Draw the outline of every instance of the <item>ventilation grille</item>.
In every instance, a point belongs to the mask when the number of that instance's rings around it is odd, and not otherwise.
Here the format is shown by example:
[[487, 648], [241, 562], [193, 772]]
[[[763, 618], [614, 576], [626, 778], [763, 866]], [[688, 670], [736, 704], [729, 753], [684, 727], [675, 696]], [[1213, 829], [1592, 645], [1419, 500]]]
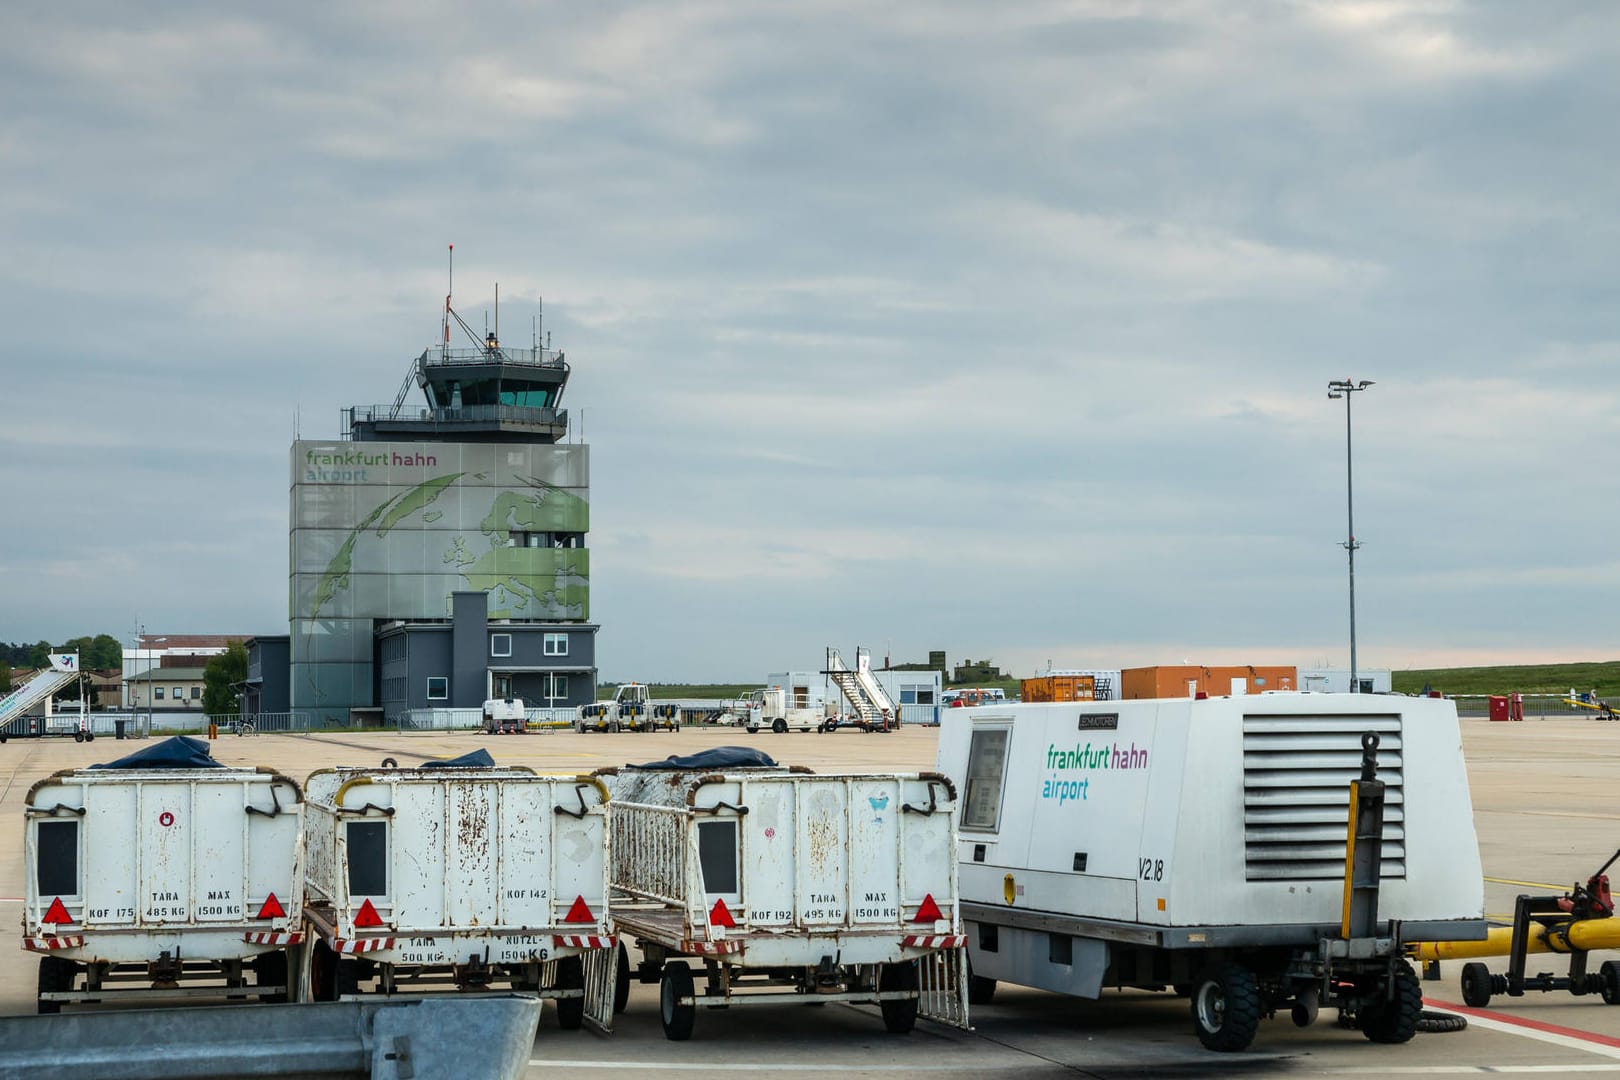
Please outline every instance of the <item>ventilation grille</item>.
[[1343, 880], [1345, 866], [1350, 782], [1360, 776], [1362, 733], [1378, 733], [1377, 777], [1386, 784], [1381, 878], [1405, 878], [1403, 764], [1400, 716], [1245, 715], [1243, 725], [1245, 866], [1247, 880]]

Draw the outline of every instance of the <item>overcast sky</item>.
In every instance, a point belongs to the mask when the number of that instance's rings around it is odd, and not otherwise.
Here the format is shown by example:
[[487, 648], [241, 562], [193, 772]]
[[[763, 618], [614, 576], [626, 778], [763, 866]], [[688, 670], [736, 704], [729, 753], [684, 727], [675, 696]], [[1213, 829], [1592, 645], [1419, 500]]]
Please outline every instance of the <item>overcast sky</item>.
[[1619, 527], [1620, 7], [1595, 3], [774, 3], [448, 5], [339, 2], [262, 5], [9, 2], [0, 12], [0, 374], [0, 641], [111, 633], [286, 633], [289, 442], [338, 436], [341, 407], [392, 400], [412, 360], [438, 333], [448, 243], [456, 244], [456, 307], [477, 328], [500, 285], [504, 339], [527, 344], [536, 297], [574, 372], [564, 403], [592, 452], [592, 606], [604, 679], [751, 681], [775, 670], [819, 668], [826, 645], [919, 661], [931, 647], [1012, 669], [1224, 662], [1348, 665], [1344, 403], [1326, 398], [1330, 378], [1376, 379], [1354, 402], [1358, 646], [1362, 668], [1616, 658]]

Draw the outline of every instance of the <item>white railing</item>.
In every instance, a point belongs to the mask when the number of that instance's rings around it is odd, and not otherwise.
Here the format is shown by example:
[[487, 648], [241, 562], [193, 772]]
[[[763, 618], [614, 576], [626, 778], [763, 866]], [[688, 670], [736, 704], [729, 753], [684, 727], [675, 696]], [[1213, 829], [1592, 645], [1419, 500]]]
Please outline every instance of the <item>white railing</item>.
[[687, 826], [692, 816], [687, 809], [615, 801], [612, 805], [612, 865], [611, 882], [613, 887], [634, 896], [659, 901], [683, 908], [688, 904], [688, 884], [686, 880]]

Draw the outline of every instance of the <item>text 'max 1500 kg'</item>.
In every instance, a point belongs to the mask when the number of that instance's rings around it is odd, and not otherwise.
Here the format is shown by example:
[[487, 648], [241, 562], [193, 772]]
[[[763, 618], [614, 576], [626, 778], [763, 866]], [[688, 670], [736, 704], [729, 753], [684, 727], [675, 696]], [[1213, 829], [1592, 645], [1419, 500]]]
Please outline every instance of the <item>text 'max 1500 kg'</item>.
[[1307, 1025], [1321, 1004], [1336, 1006], [1376, 1042], [1410, 1039], [1421, 1011], [1421, 987], [1402, 954], [1405, 941], [1473, 939], [1484, 935], [1482, 877], [1457, 720], [1452, 702], [1394, 696], [1271, 694], [1202, 700], [1182, 699], [1006, 706], [946, 711], [937, 763], [963, 790], [958, 848], [974, 1001], [988, 1000], [997, 979], [1095, 999], [1105, 987], [1174, 988], [1191, 996], [1195, 1032], [1211, 1049], [1240, 1050], [1252, 1041], [1259, 1017], [1280, 1008]]
[[[612, 791], [614, 920], [621, 937], [635, 937], [644, 956], [638, 967], [640, 981], [660, 984], [661, 1019], [667, 1038], [690, 1038], [697, 1006], [841, 1001], [879, 1004], [888, 1031], [908, 1032], [919, 1015], [963, 1027], [967, 1021], [953, 843], [955, 792], [948, 779], [934, 774], [815, 775], [804, 769], [773, 767], [769, 758], [744, 748], [719, 748], [690, 758], [602, 773]], [[703, 981], [694, 985], [692, 963]]]
[[64, 1003], [107, 1001], [133, 996], [258, 998], [287, 1001], [290, 947], [297, 945], [302, 889], [297, 860], [300, 845], [301, 795], [297, 782], [269, 770], [220, 766], [208, 757], [205, 743], [175, 738], [107, 766], [59, 772], [33, 786], [26, 800], [23, 948], [39, 953], [39, 1012], [57, 1013]]
[[524, 767], [495, 767], [480, 750], [477, 765], [434, 763], [418, 768], [341, 768], [314, 772], [306, 779], [306, 919], [309, 936], [309, 992], [317, 1001], [349, 997], [375, 979], [378, 992], [517, 990], [556, 999], [559, 1026], [576, 1029], [586, 1020], [605, 1030], [611, 1026], [615, 945], [607, 915], [606, 790], [594, 777], [541, 776]]

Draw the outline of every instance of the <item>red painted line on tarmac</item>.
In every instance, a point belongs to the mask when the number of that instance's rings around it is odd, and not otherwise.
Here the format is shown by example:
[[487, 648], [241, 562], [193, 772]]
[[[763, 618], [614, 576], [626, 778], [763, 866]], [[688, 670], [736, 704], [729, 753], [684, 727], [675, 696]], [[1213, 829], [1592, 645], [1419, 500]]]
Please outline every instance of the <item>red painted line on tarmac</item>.
[[1620, 1038], [1595, 1033], [1551, 1024], [1489, 1009], [1480, 1009], [1425, 997], [1423, 1004], [1463, 1015], [1490, 1019], [1501, 1023], [1615, 1048], [1620, 1048]]

